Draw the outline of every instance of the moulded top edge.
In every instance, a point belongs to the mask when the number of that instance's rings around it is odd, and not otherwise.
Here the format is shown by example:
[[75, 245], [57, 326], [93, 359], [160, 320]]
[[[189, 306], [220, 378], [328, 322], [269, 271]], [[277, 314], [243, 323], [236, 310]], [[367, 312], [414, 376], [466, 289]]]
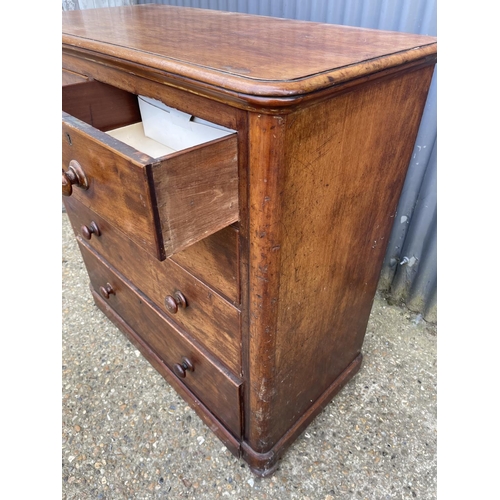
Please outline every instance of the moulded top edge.
[[407, 64], [436, 54], [436, 38], [427, 36], [385, 31], [201, 9], [150, 4], [63, 12], [63, 46], [76, 48], [116, 60], [121, 60], [219, 88], [223, 91], [259, 96], [288, 97], [305, 94], [389, 68]]

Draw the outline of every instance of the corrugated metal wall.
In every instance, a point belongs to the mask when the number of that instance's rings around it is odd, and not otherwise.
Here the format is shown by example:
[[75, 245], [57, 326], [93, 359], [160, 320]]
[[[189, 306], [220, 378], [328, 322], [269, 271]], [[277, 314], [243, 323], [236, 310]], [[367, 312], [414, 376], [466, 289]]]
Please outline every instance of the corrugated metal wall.
[[[412, 310], [421, 314], [428, 321], [437, 322], [437, 217], [436, 194], [437, 118], [436, 73], [433, 80], [394, 223], [379, 283], [379, 289], [387, 293], [388, 297], [396, 302], [404, 303]], [[155, 3], [222, 10], [371, 28], [398, 31], [436, 36], [437, 27], [436, 0], [313, 0], [307, 1], [291, 0], [70, 0], [63, 0], [63, 9], [65, 3], [77, 3], [81, 8], [134, 3]]]
[[[95, 8], [110, 7], [126, 5], [131, 5], [139, 3], [135, 0], [62, 0], [62, 11], [73, 10], [79, 10]], [[155, 3], [153, 2], [145, 2], [148, 3]]]

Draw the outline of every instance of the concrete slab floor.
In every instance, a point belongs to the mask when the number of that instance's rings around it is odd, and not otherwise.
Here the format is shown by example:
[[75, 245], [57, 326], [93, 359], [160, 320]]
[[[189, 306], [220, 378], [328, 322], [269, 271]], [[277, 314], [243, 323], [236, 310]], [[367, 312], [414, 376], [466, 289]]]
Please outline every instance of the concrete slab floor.
[[86, 271], [65, 213], [63, 213], [63, 313], [62, 380], [63, 403], [62, 464], [62, 499], [224, 499], [363, 499], [435, 499], [437, 477], [436, 394], [436, 327], [426, 323], [417, 315], [399, 307], [389, 305], [378, 294], [374, 303], [364, 345], [364, 364], [360, 372], [312, 423], [284, 455], [275, 474], [266, 480], [255, 477], [244, 462], [236, 459], [94, 304], [89, 291]]

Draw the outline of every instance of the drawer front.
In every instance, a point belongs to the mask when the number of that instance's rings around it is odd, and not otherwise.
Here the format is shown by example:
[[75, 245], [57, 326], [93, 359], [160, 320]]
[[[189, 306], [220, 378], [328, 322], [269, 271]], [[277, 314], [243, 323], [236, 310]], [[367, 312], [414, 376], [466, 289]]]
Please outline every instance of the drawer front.
[[[240, 311], [196, 278], [170, 259], [160, 262], [143, 250], [105, 220], [72, 198], [65, 198], [65, 205], [75, 233], [81, 237], [89, 238], [89, 245], [99, 252], [106, 260], [152, 300], [161, 310], [205, 347], [237, 375], [241, 373], [241, 356]], [[177, 298], [174, 292], [181, 292], [187, 303], [186, 308], [179, 304], [176, 311], [168, 308], [166, 302]]]
[[109, 306], [150, 346], [166, 365], [216, 416], [236, 437], [241, 435], [241, 405], [240, 400], [241, 382], [228, 371], [218, 364], [168, 322], [151, 302], [114, 270], [85, 244], [79, 241], [81, 252], [88, 271], [93, 289], [104, 297]]
[[154, 255], [159, 255], [161, 244], [157, 239], [157, 233], [155, 225], [154, 203], [148, 181], [148, 165], [141, 164], [139, 156], [134, 159], [132, 150], [121, 154], [118, 150], [121, 146], [119, 141], [70, 116], [63, 118], [62, 131], [62, 163], [63, 171], [70, 172], [71, 168], [76, 169], [80, 168], [85, 179], [84, 189], [81, 182], [72, 187], [70, 192], [62, 192], [68, 197], [73, 197], [118, 227], [138, 244]]
[[[152, 157], [113, 137], [106, 132], [139, 123], [141, 118], [137, 102], [137, 96], [95, 81], [63, 86], [63, 121], [62, 144], [63, 195], [74, 197], [120, 229], [148, 252], [161, 260], [182, 250], [238, 220], [238, 186], [236, 133], [157, 158]], [[142, 134], [141, 124], [136, 132]]]

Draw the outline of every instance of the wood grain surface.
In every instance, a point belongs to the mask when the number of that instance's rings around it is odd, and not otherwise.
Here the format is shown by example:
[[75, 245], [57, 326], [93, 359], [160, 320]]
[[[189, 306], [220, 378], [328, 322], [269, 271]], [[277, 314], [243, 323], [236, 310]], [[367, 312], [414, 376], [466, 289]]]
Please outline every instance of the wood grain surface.
[[183, 249], [213, 233], [237, 221], [239, 216], [238, 205], [238, 161], [236, 136], [234, 134], [175, 153], [163, 159], [159, 159], [152, 167], [152, 178], [166, 255], [171, 255]]
[[135, 241], [162, 260], [238, 220], [238, 167], [237, 140], [235, 134], [202, 144], [155, 159], [108, 135], [104, 131], [138, 122], [141, 118], [136, 95], [96, 81], [63, 87], [63, 131], [62, 138], [64, 171], [72, 160], [78, 161], [89, 178], [89, 188], [85, 191], [74, 189], [74, 196], [128, 234]]
[[160, 5], [142, 5], [103, 9], [63, 12], [63, 46], [86, 50], [97, 54], [148, 66], [154, 71], [201, 82], [218, 88], [250, 95], [275, 96], [287, 97], [316, 91], [348, 80], [420, 59], [436, 52], [435, 41], [432, 37], [316, 23], [210, 10]]
[[231, 225], [209, 236], [179, 252], [171, 256], [171, 260], [178, 263], [194, 275], [219, 292], [235, 305], [240, 305], [239, 252], [239, 229]]
[[146, 297], [129, 284], [98, 255], [79, 239], [79, 246], [94, 289], [98, 293], [101, 286], [110, 285], [115, 292], [106, 300], [110, 307], [136, 332], [151, 346], [170, 370], [175, 371], [175, 365], [181, 363], [185, 356], [193, 363], [194, 370], [188, 373], [182, 381], [220, 419], [235, 436], [239, 436], [241, 432], [241, 413], [239, 393], [241, 382], [229, 372], [209, 358], [207, 354], [181, 334], [173, 325], [168, 323]]
[[[160, 262], [145, 251], [104, 219], [71, 197], [64, 199], [67, 212], [76, 236], [82, 237], [81, 227], [95, 221], [101, 236], [92, 235], [88, 244], [103, 256], [106, 261], [123, 274], [139, 289], [149, 297], [153, 303], [199, 343], [216, 356], [236, 375], [241, 374], [241, 351], [240, 314], [239, 310], [206, 285], [168, 258]], [[187, 307], [172, 314], [165, 305], [165, 297], [172, 295], [178, 290], [187, 298]]]
[[239, 457], [241, 449], [239, 436], [234, 436], [219, 419], [172, 371], [144, 339], [126, 323], [123, 319], [109, 304], [107, 300], [90, 286], [90, 291], [97, 306], [119, 329], [128, 339], [171, 386], [191, 407], [208, 427], [224, 444], [236, 457]]
[[[142, 5], [63, 13], [63, 69], [67, 71], [66, 104], [78, 117], [66, 117], [63, 135], [63, 169], [75, 151], [91, 165], [89, 189], [65, 200], [76, 233], [94, 218], [102, 232], [83, 231], [90, 243], [78, 237], [92, 279], [95, 301], [143, 351], [156, 368], [184, 395], [235, 454], [240, 453], [257, 475], [268, 475], [275, 469], [278, 458], [361, 366], [361, 350], [378, 278], [436, 60], [437, 42], [431, 37], [172, 6]], [[229, 137], [155, 160], [105, 137], [102, 130], [116, 122], [138, 120], [129, 97], [139, 94], [158, 99], [167, 105], [236, 131]], [[170, 314], [161, 300], [179, 287], [189, 306]], [[91, 111], [79, 99], [75, 73], [96, 81], [87, 87]], [[117, 291], [104, 300], [96, 290], [107, 281]], [[178, 364], [187, 351], [196, 371]], [[118, 113], [103, 96], [124, 104]], [[183, 383], [172, 377], [175, 371], [186, 375]], [[102, 83], [115, 88], [99, 94]], [[95, 194], [96, 181], [102, 184], [102, 192]]]
[[143, 154], [93, 127], [63, 112], [62, 133], [62, 169], [66, 170], [71, 161], [76, 160], [82, 167], [89, 181], [88, 190], [74, 188], [72, 196], [113, 224], [148, 251], [159, 258], [164, 258], [163, 242], [159, 238], [155, 212], [156, 202], [148, 180], [150, 167], [152, 159], [148, 155]]
[[[250, 326], [250, 411], [247, 415], [247, 435], [253, 449], [260, 452], [268, 451], [360, 353], [381, 266], [433, 70], [429, 67], [364, 85], [331, 101], [287, 115], [281, 133], [274, 131], [274, 138], [257, 159], [251, 156], [251, 168], [259, 160], [260, 176], [253, 177], [251, 186], [253, 215], [260, 224], [250, 234], [251, 246], [250, 317], [257, 322]], [[264, 160], [281, 149], [283, 155], [270, 162], [276, 170], [273, 176]], [[261, 136], [269, 137], [271, 129], [261, 130]]]

